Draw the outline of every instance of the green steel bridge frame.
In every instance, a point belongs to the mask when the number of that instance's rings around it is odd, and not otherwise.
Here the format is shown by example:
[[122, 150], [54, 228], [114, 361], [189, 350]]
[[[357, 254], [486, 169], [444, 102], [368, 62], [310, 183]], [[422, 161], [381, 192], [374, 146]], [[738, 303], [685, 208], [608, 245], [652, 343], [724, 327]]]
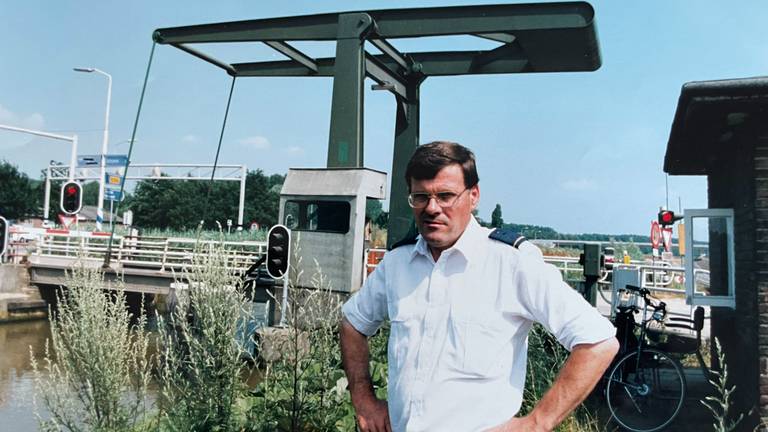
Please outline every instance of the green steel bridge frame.
[[[326, 167], [364, 167], [363, 125], [363, 87], [366, 77], [378, 83], [373, 88], [390, 91], [395, 97], [397, 111], [391, 177], [389, 245], [406, 235], [413, 226], [413, 219], [405, 198], [408, 192], [404, 174], [407, 162], [419, 143], [419, 123], [420, 85], [429, 77], [460, 75], [554, 72], [581, 72], [597, 70], [601, 64], [592, 6], [584, 2], [562, 2], [558, 3], [489, 5], [359, 11], [239, 21], [156, 29], [153, 35], [155, 43], [170, 45], [220, 68], [232, 77], [333, 77], [332, 106]], [[388, 40], [417, 37], [468, 35], [498, 42], [500, 46], [489, 50], [400, 53]], [[288, 60], [229, 63], [213, 57], [190, 45], [217, 43], [237, 43], [260, 42], [283, 54]], [[313, 58], [288, 43], [296, 41], [336, 41], [335, 58]], [[377, 48], [380, 54], [366, 52], [366, 41]]]

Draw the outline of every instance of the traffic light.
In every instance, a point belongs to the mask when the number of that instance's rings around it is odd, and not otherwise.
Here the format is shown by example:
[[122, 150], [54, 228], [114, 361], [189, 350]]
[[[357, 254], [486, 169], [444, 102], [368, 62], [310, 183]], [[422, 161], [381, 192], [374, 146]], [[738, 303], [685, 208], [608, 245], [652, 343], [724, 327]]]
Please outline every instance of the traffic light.
[[682, 216], [676, 216], [673, 211], [665, 210], [660, 210], [658, 214], [658, 221], [659, 225], [664, 226], [668, 226], [673, 225], [677, 221], [683, 218]]
[[9, 236], [8, 229], [8, 222], [4, 217], [0, 216], [0, 257], [5, 253], [7, 246]]
[[284, 225], [275, 225], [270, 230], [268, 234], [266, 259], [267, 263], [267, 272], [271, 277], [276, 279], [281, 278], [287, 273], [289, 265], [290, 249], [290, 232]]
[[61, 193], [61, 208], [64, 213], [72, 215], [76, 214], [81, 210], [82, 204], [82, 188], [80, 184], [74, 181], [69, 181], [63, 185]]
[[598, 244], [584, 244], [584, 251], [579, 258], [579, 264], [583, 266], [583, 275], [588, 276], [599, 277], [601, 274], [601, 269], [605, 267], [605, 257], [601, 252], [601, 246]]

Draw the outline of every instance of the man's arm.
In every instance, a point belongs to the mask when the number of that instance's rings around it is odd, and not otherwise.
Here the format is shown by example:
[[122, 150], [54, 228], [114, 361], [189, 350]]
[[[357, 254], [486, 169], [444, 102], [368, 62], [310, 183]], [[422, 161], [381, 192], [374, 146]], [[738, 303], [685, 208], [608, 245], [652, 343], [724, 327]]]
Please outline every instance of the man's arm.
[[596, 384], [615, 356], [619, 347], [618, 341], [614, 337], [594, 344], [581, 344], [575, 346], [552, 386], [545, 394], [533, 410], [527, 416], [511, 419], [507, 422], [489, 430], [491, 432], [531, 431], [551, 431], [559, 424], [585, 399]]
[[391, 432], [387, 403], [376, 398], [373, 387], [369, 369], [369, 348], [366, 336], [355, 329], [346, 318], [342, 318], [340, 329], [340, 338], [343, 367], [346, 373], [353, 406], [355, 410], [358, 423], [362, 432]]

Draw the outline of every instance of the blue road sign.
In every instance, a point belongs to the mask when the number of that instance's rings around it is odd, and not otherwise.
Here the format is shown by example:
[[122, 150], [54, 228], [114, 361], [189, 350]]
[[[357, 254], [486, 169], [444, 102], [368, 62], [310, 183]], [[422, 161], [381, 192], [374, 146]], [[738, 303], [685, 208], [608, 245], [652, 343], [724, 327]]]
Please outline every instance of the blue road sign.
[[[95, 155], [82, 155], [78, 156], [78, 161], [77, 163], [78, 167], [95, 167], [100, 166], [101, 155], [97, 154]], [[110, 167], [123, 167], [127, 164], [128, 159], [127, 155], [107, 155], [105, 158], [105, 166]]]
[[122, 199], [122, 195], [120, 191], [119, 190], [111, 189], [107, 188], [109, 189], [105, 189], [104, 193], [104, 197], [106, 200], [113, 201], [121, 201]]

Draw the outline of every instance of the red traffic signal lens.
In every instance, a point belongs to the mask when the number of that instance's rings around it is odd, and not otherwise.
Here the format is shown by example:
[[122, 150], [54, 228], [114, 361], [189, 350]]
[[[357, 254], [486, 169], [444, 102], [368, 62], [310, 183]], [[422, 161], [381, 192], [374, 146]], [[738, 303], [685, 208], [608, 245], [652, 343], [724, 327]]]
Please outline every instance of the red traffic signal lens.
[[65, 189], [65, 193], [69, 196], [75, 196], [78, 192], [78, 188], [72, 184]]
[[672, 223], [674, 220], [674, 214], [671, 212], [663, 212], [662, 215], [662, 221], [666, 223]]

